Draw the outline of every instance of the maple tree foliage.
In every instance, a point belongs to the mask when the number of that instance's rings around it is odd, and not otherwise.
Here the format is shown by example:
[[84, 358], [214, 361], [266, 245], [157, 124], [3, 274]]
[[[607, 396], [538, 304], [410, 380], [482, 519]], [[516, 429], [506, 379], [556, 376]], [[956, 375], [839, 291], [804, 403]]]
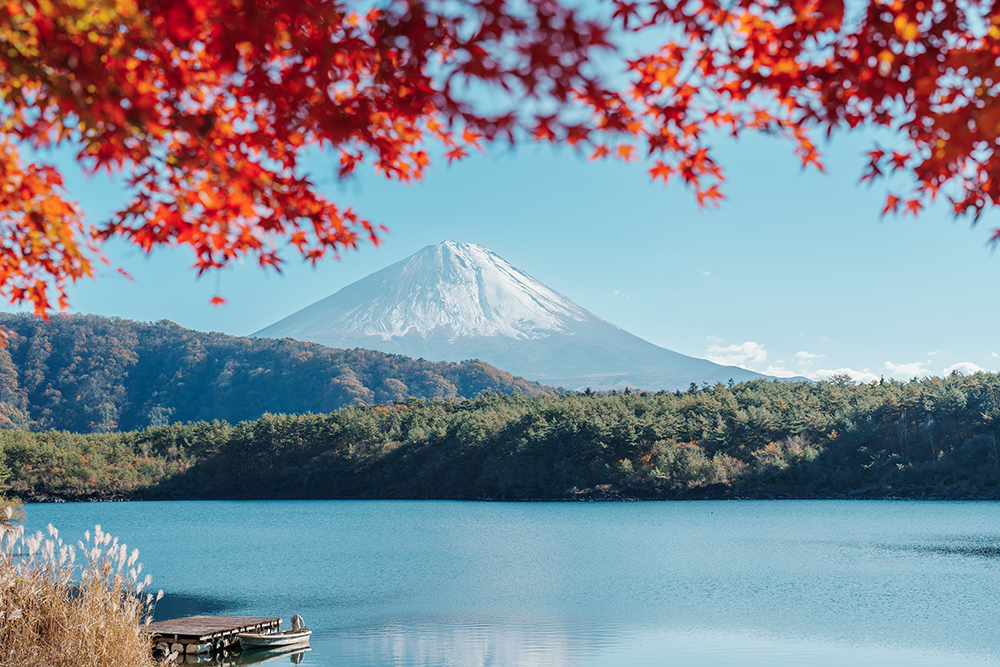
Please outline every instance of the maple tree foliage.
[[[12, 0], [0, 5], [0, 294], [45, 313], [53, 293], [64, 308], [68, 283], [91, 274], [102, 241], [118, 236], [148, 251], [161, 244], [191, 246], [200, 272], [249, 256], [264, 266], [279, 266], [279, 249], [286, 241], [311, 262], [367, 239], [378, 243], [379, 226], [329, 200], [307, 177], [301, 163], [312, 145], [338, 157], [341, 177], [367, 163], [392, 180], [420, 179], [435, 153], [452, 162], [491, 142], [534, 141], [568, 143], [595, 159], [644, 160], [654, 181], [683, 180], [703, 206], [720, 200], [724, 174], [712, 156], [711, 138], [757, 131], [790, 138], [803, 165], [823, 169], [813, 140], [838, 128], [887, 126], [898, 144], [871, 150], [862, 181], [899, 171], [911, 185], [906, 192], [888, 193], [884, 212], [918, 212], [937, 196], [947, 196], [956, 213], [978, 217], [1000, 197], [1000, 104], [1000, 17], [988, 1], [877, 0], [846, 8], [841, 0], [602, 0], [581, 7], [554, 0], [394, 0], [361, 3], [342, 0]], [[35, 149], [70, 144], [86, 170], [121, 173], [129, 186], [128, 200], [109, 220], [86, 224], [55, 168], [31, 162]]]

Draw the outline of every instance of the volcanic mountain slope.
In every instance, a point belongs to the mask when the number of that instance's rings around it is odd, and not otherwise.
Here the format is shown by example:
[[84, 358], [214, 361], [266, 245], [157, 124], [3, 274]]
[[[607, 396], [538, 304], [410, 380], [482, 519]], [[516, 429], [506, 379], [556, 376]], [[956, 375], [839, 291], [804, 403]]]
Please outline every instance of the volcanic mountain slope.
[[449, 241], [424, 249], [333, 294], [255, 333], [257, 337], [290, 338], [341, 348], [367, 348], [435, 360], [480, 359], [519, 376], [568, 389], [620, 389], [626, 387], [653, 390], [687, 388], [691, 382], [744, 381], [765, 376], [737, 367], [720, 365], [674, 352], [643, 340], [598, 317], [549, 288], [482, 246]]

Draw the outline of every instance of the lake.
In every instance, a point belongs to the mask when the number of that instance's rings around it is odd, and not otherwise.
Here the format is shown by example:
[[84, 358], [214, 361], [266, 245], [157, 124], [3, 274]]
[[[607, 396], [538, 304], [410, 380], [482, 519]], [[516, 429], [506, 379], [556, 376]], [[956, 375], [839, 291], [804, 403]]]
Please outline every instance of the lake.
[[194, 501], [27, 505], [29, 533], [53, 523], [71, 544], [96, 524], [140, 551], [140, 560], [165, 594], [156, 619], [197, 613], [285, 617], [299, 612], [315, 634], [301, 664], [318, 667], [546, 666], [674, 665], [687, 667], [896, 666], [1000, 666], [1000, 504], [991, 502], [824, 501], [719, 501], [603, 503], [488, 503], [437, 501]]

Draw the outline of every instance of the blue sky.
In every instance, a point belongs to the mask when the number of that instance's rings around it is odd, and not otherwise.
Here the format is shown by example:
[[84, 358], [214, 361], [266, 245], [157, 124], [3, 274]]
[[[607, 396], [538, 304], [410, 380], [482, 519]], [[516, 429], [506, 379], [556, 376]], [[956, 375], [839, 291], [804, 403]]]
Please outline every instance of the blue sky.
[[[131, 283], [109, 270], [71, 289], [71, 310], [148, 321], [167, 319], [192, 329], [248, 335], [427, 245], [452, 240], [481, 244], [601, 317], [655, 344], [687, 354], [781, 375], [803, 375], [817, 379], [844, 372], [859, 380], [947, 373], [952, 369], [1000, 371], [1000, 298], [996, 289], [1000, 260], [986, 245], [990, 229], [1000, 221], [992, 212], [973, 229], [966, 220], [953, 221], [945, 205], [918, 216], [879, 219], [886, 185], [864, 186], [857, 182], [872, 137], [841, 133], [820, 144], [829, 173], [802, 172], [789, 144], [773, 138], [751, 136], [718, 142], [718, 158], [727, 170], [726, 201], [717, 209], [701, 210], [682, 184], [651, 184], [643, 164], [591, 163], [571, 149], [524, 145], [514, 150], [495, 148], [451, 166], [438, 162], [423, 182], [402, 186], [365, 171], [345, 183], [334, 179], [335, 160], [313, 159], [312, 175], [335, 200], [390, 228], [381, 249], [365, 246], [313, 269], [289, 253], [282, 276], [247, 264], [196, 280], [190, 251], [166, 248], [149, 255], [118, 243], [105, 247], [108, 258], [135, 276]], [[124, 197], [107, 179], [69, 173], [69, 187], [94, 221], [123, 201]], [[228, 300], [224, 307], [207, 305], [215, 290]]]

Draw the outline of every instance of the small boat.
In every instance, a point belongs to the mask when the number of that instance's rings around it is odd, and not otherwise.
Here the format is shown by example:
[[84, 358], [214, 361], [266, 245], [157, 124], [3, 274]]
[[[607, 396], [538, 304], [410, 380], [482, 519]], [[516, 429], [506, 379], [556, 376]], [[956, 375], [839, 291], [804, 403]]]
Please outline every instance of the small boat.
[[250, 649], [266, 648], [270, 649], [293, 646], [307, 645], [312, 631], [304, 629], [302, 630], [288, 630], [269, 634], [249, 633], [241, 633], [237, 635], [243, 650]]

